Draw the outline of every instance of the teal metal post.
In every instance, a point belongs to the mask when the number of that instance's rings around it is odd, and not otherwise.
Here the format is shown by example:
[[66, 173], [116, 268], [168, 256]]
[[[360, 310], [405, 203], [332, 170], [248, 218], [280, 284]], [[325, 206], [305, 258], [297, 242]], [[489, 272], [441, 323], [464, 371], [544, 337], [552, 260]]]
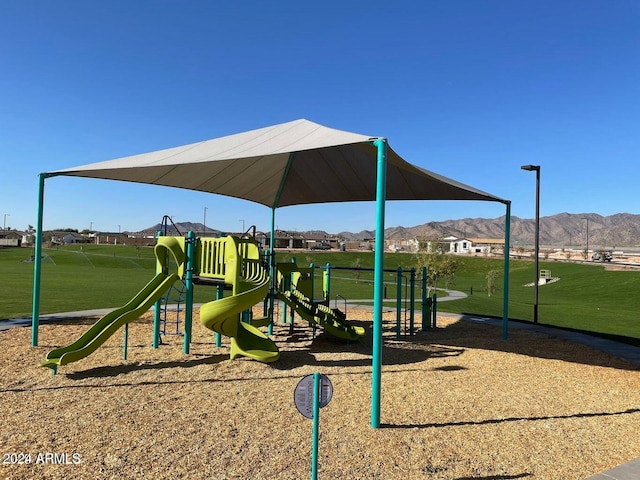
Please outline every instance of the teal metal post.
[[324, 295], [325, 301], [327, 306], [329, 306], [330, 300], [330, 289], [331, 277], [330, 270], [331, 266], [330, 263], [327, 263], [325, 268], [324, 275], [324, 280], [323, 285]]
[[[282, 287], [283, 291], [287, 291], [292, 292], [294, 287], [293, 280], [294, 273], [292, 270], [287, 276], [283, 276], [283, 283]], [[292, 307], [289, 310], [289, 315], [290, 333], [293, 333], [294, 324], [295, 322], [295, 311]], [[287, 309], [287, 304], [283, 301], [281, 301], [282, 315], [282, 323], [285, 324], [287, 323], [286, 313]], [[296, 263], [296, 257], [291, 257], [291, 263]]]
[[396, 338], [399, 339], [401, 335], [401, 329], [402, 307], [402, 285], [403, 271], [402, 267], [398, 267], [397, 272], [397, 278], [396, 304], [397, 302], [396, 311]]
[[45, 179], [49, 176], [45, 173], [39, 174], [38, 205], [34, 259], [33, 301], [32, 306], [32, 329], [31, 346], [38, 346], [39, 314], [40, 298], [41, 276], [42, 254], [43, 232], [43, 216]]
[[437, 328], [437, 294], [434, 293], [432, 297], [432, 328]]
[[[154, 349], [158, 348], [160, 341], [160, 316], [161, 304], [162, 300], [160, 299], [155, 302], [154, 307], [154, 316], [153, 339], [153, 343], [152, 345]], [[156, 274], [160, 273], [162, 267], [156, 261]], [[162, 236], [162, 232], [158, 230], [156, 237]]]
[[319, 415], [320, 395], [321, 389], [320, 391], [321, 378], [320, 373], [316, 372], [314, 376], [313, 404], [312, 451], [312, 472], [311, 476], [312, 480], [316, 480], [318, 475], [318, 454], [319, 432]]
[[270, 283], [269, 300], [268, 315], [270, 322], [269, 336], [272, 332], [272, 328], [275, 303], [275, 295], [277, 283], [276, 258], [275, 247], [275, 211], [276, 207], [272, 207], [270, 245]]
[[372, 401], [371, 424], [372, 428], [380, 428], [381, 381], [382, 359], [382, 320], [384, 277], [384, 238], [385, 216], [386, 184], [387, 156], [387, 143], [385, 138], [378, 138], [373, 142], [377, 149], [377, 175], [376, 198], [376, 238], [375, 242], [374, 277], [373, 353], [372, 357]]
[[428, 328], [427, 323], [429, 316], [427, 303], [427, 267], [423, 265], [421, 272], [421, 301], [422, 325], [422, 331], [426, 331]]
[[[224, 284], [216, 286], [216, 300], [221, 300], [224, 296]], [[221, 335], [219, 332], [215, 332], [215, 346], [218, 348], [222, 347], [221, 346], [222, 341], [221, 339]]]
[[414, 326], [415, 320], [415, 278], [416, 280], [415, 268], [411, 268], [410, 273], [410, 335], [412, 336], [414, 335], [415, 325]]
[[[315, 267], [314, 263], [310, 263], [309, 266], [311, 270], [310, 276], [311, 286], [310, 290], [311, 290], [310, 296], [311, 302], [313, 305], [315, 302]], [[312, 326], [312, 339], [315, 339], [316, 335], [316, 329], [317, 327], [315, 323]]]
[[193, 295], [194, 291], [193, 277], [195, 262], [196, 237], [194, 231], [188, 231], [186, 242], [185, 269], [185, 287], [186, 291], [185, 298], [185, 313], [184, 336], [183, 354], [188, 354], [190, 350], [190, 345], [192, 334]]
[[127, 360], [128, 341], [129, 325], [127, 322], [125, 325], [124, 331], [123, 348], [123, 360]]
[[504, 262], [504, 284], [503, 288], [504, 292], [503, 305], [503, 320], [502, 337], [505, 341], [508, 337], [508, 311], [509, 289], [509, 264], [510, 260], [509, 256], [510, 248], [510, 220], [511, 202], [506, 200], [505, 233]]

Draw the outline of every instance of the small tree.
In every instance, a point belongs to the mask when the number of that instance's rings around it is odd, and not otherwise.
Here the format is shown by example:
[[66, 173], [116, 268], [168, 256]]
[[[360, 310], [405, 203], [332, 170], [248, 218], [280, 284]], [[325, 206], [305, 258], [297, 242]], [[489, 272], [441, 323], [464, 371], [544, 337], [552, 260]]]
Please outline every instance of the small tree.
[[351, 266], [355, 269], [353, 272], [353, 276], [355, 280], [356, 284], [358, 284], [361, 272], [359, 269], [361, 265], [361, 261], [359, 256], [352, 262]]
[[35, 244], [35, 235], [36, 231], [34, 227], [32, 225], [28, 225], [28, 227], [26, 231], [27, 235], [27, 241], [28, 245]]
[[442, 279], [445, 283], [445, 288], [449, 288], [453, 284], [456, 271], [461, 262], [456, 258], [442, 253], [430, 253], [422, 250], [417, 257], [417, 269], [427, 266], [428, 296], [437, 288], [438, 282]]
[[497, 288], [497, 280], [500, 274], [500, 270], [490, 270], [486, 275], [486, 287], [488, 296], [491, 297], [495, 292]]

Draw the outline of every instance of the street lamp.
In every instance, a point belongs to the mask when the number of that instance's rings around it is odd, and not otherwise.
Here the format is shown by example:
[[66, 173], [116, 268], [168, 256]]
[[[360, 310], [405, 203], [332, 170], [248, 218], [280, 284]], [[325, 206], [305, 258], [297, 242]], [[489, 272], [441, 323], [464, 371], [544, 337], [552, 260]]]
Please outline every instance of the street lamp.
[[203, 236], [206, 236], [206, 215], [208, 207], [205, 206], [204, 208], [203, 223]]
[[588, 260], [589, 256], [589, 218], [586, 218], [586, 243], [585, 256], [585, 260]]
[[3, 230], [6, 230], [6, 218], [11, 215], [7, 213], [4, 214], [3, 226]]
[[538, 324], [538, 317], [539, 271], [539, 214], [540, 192], [540, 165], [525, 165], [520, 167], [523, 170], [536, 172], [536, 201], [535, 224], [535, 236], [534, 259], [534, 316], [533, 320], [534, 324]]

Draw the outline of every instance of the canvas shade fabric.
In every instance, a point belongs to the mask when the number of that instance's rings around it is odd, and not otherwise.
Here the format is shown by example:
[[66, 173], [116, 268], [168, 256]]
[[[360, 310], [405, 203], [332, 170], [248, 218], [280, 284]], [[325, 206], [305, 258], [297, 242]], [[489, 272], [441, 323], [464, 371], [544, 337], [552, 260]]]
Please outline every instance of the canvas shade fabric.
[[[303, 204], [376, 200], [377, 148], [373, 143], [375, 137], [329, 128], [304, 119], [294, 121], [182, 146], [49, 172], [48, 175], [61, 175], [115, 180], [174, 187], [223, 195], [248, 200], [273, 208]], [[389, 147], [387, 151], [386, 200], [476, 200], [505, 202], [505, 200], [408, 163]]]

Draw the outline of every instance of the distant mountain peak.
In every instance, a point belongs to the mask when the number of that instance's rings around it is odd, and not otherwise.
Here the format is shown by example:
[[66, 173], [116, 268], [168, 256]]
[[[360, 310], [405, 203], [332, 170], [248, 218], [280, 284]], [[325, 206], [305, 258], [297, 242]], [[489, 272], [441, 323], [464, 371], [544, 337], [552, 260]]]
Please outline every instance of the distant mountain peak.
[[[600, 247], [632, 246], [640, 245], [640, 215], [621, 213], [605, 216], [593, 213], [582, 213], [578, 214], [564, 212], [540, 218], [540, 241], [542, 245], [565, 246], [585, 246], [587, 242], [587, 223], [588, 225], [588, 242], [591, 247]], [[434, 221], [411, 227], [395, 226], [385, 229], [385, 240], [407, 240], [417, 238], [433, 239], [454, 236], [461, 238], [504, 238], [504, 216], [492, 219], [478, 218], [465, 218], [457, 220]], [[535, 220], [511, 216], [511, 244], [534, 244]], [[181, 234], [191, 231], [196, 233], [217, 236], [224, 232], [197, 222], [181, 222], [176, 224]], [[364, 230], [359, 232], [341, 232], [335, 235], [344, 239], [354, 241], [375, 238], [375, 230]], [[296, 235], [333, 235], [321, 230], [311, 230], [306, 232], [300, 231]], [[162, 224], [157, 224], [140, 231], [153, 234], [162, 229]], [[176, 235], [175, 230], [171, 227], [167, 231]], [[237, 234], [241, 232], [229, 232]]]

